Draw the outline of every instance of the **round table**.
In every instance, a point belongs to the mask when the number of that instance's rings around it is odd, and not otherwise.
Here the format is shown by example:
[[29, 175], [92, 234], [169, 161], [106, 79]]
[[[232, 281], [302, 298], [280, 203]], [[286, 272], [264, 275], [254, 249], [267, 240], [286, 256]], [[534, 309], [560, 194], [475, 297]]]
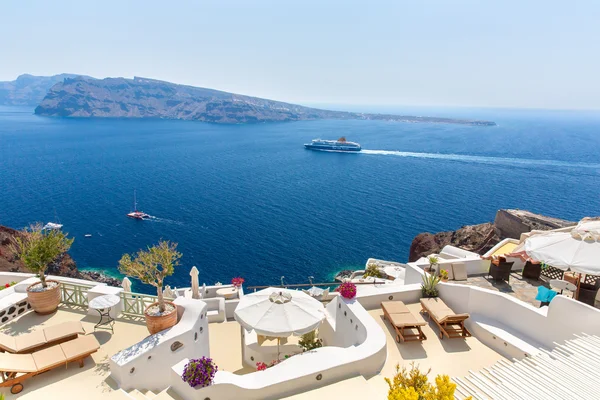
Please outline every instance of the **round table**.
[[121, 300], [119, 296], [112, 294], [108, 294], [93, 298], [89, 303], [89, 308], [94, 309], [99, 312], [100, 318], [99, 322], [94, 326], [94, 331], [98, 328], [105, 325], [109, 325], [110, 330], [114, 333], [113, 327], [114, 323], [114, 319], [110, 315], [111, 308], [120, 303]]
[[560, 291], [562, 295], [563, 290], [568, 290], [574, 293], [577, 291], [577, 286], [569, 281], [557, 279], [554, 279], [550, 280], [549, 284], [551, 288], [560, 290]]
[[223, 297], [227, 299], [229, 299], [237, 296], [238, 290], [236, 287], [225, 287], [227, 288], [223, 288], [216, 290], [217, 297], [218, 296]]

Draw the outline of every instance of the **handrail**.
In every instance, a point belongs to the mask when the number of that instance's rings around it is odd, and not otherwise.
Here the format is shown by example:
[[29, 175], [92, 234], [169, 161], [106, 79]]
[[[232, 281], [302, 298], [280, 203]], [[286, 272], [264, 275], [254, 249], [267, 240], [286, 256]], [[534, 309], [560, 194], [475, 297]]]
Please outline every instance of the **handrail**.
[[[153, 295], [131, 292], [121, 292], [121, 298], [123, 302], [123, 309], [122, 313], [125, 315], [134, 316], [143, 316], [146, 309], [149, 305], [158, 301], [158, 297]], [[164, 301], [173, 301], [173, 298], [164, 297]]]
[[88, 304], [87, 291], [96, 285], [81, 284], [66, 282], [61, 282], [60, 288], [62, 296], [62, 303], [67, 304], [86, 307]]

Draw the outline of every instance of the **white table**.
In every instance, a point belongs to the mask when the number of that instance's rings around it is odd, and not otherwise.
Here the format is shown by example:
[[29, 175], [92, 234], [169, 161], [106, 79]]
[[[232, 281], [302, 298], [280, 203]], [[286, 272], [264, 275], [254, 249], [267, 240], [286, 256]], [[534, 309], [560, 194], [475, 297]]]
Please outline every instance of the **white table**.
[[222, 297], [226, 299], [230, 299], [236, 297], [238, 293], [238, 289], [235, 287], [227, 287], [225, 288], [217, 289], [216, 291], [216, 295]]
[[120, 303], [121, 300], [119, 296], [112, 294], [105, 295], [96, 297], [89, 302], [89, 308], [97, 310], [99, 312], [100, 318], [99, 322], [94, 326], [94, 331], [99, 328], [105, 325], [108, 325], [111, 331], [114, 333], [113, 327], [114, 323], [114, 319], [110, 316], [110, 312], [111, 308]]
[[574, 284], [568, 281], [564, 280], [556, 279], [552, 279], [549, 283], [550, 287], [554, 289], [560, 290], [561, 295], [564, 289], [568, 290], [574, 293], [576, 292], [577, 288]]

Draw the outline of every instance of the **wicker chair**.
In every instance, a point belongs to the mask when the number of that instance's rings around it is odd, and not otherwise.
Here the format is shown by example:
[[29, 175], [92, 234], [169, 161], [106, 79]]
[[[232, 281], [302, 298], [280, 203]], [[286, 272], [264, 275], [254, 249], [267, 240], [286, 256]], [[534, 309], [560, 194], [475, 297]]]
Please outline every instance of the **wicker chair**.
[[542, 268], [541, 264], [535, 264], [529, 261], [528, 260], [524, 267], [522, 273], [523, 278], [531, 279], [535, 280], [539, 280], [541, 274]]
[[501, 262], [497, 265], [493, 263], [490, 263], [489, 275], [493, 279], [497, 281], [502, 280], [508, 282], [512, 268], [514, 262]]

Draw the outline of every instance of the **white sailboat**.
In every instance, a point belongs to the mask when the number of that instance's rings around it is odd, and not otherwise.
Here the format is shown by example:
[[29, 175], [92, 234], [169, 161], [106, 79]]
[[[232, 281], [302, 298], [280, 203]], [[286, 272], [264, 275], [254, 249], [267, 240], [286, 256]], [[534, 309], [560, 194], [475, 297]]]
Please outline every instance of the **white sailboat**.
[[131, 212], [127, 214], [128, 217], [139, 220], [150, 218], [150, 215], [147, 214], [141, 211], [137, 211], [137, 207], [136, 190], [134, 190], [134, 211]]

